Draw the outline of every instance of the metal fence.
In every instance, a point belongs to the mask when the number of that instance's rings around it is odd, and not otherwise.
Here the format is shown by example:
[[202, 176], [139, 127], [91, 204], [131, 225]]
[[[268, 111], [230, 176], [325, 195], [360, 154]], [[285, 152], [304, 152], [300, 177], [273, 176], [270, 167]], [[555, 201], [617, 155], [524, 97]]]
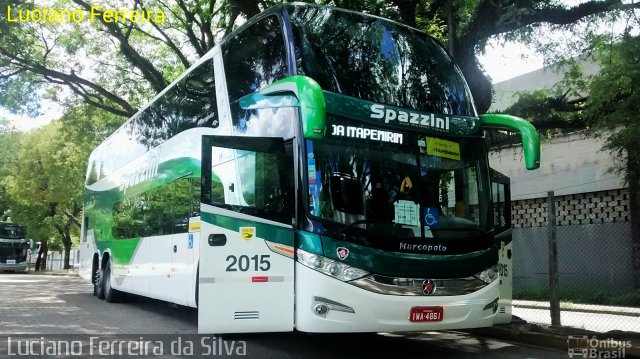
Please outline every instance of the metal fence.
[[[602, 195], [583, 194], [582, 198], [570, 198], [554, 197], [555, 215], [555, 230], [550, 232], [548, 208], [553, 208], [546, 199], [539, 201], [531, 201], [529, 207], [514, 205], [514, 216], [534, 215], [545, 219], [546, 225], [523, 225], [523, 221], [513, 229], [514, 260], [513, 269], [514, 303], [513, 314], [531, 323], [552, 324], [553, 278], [557, 278], [557, 297], [559, 301], [559, 325], [574, 327], [605, 333], [614, 330], [640, 332], [640, 290], [635, 284], [633, 261], [633, 245], [628, 218], [623, 215], [626, 208], [622, 204], [622, 211], [612, 210], [610, 216], [601, 215], [609, 208], [620, 209], [620, 203], [611, 203], [612, 199]], [[553, 259], [552, 242], [548, 240], [555, 231], [557, 274], [551, 276]], [[567, 216], [571, 216], [575, 220], [566, 221]], [[566, 209], [570, 204], [571, 210]]]
[[[47, 254], [46, 261], [45, 270], [50, 271], [62, 271], [64, 267], [64, 252], [58, 251], [49, 251]], [[79, 250], [72, 249], [70, 252], [70, 256], [69, 260], [70, 270], [77, 270], [79, 263]], [[30, 268], [32, 272], [35, 268], [37, 254], [34, 254], [31, 259]]]

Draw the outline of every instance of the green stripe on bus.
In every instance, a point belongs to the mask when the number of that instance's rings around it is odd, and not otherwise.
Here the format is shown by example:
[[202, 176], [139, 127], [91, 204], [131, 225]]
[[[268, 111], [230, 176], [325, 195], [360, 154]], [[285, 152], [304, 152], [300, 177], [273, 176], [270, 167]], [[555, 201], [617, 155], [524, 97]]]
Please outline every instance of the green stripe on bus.
[[232, 231], [239, 232], [241, 227], [255, 227], [256, 231], [255, 236], [269, 241], [285, 245], [292, 246], [294, 245], [293, 236], [293, 229], [272, 225], [250, 220], [236, 218], [204, 212], [201, 215], [201, 220], [207, 223], [227, 229]]
[[108, 249], [110, 252], [110, 256], [114, 264], [123, 265], [130, 264], [133, 257], [133, 255], [141, 242], [141, 238], [133, 238], [131, 239], [113, 240], [105, 241], [101, 241], [96, 243], [99, 249], [103, 252]]

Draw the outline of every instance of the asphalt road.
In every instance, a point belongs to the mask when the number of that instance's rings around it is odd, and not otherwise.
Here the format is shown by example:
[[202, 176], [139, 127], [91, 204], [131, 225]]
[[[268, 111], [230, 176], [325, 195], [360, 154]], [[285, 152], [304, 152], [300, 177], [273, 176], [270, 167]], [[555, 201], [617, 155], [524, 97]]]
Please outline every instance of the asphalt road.
[[[218, 336], [203, 342], [201, 336], [195, 339], [188, 335], [197, 333], [197, 310], [138, 297], [129, 297], [125, 303], [111, 304], [93, 297], [91, 285], [76, 277], [0, 273], [0, 357], [16, 358], [16, 349], [9, 353], [9, 336], [12, 345], [25, 343], [29, 340], [40, 340], [40, 346], [45, 347], [49, 341], [68, 340], [84, 341], [83, 356], [89, 356], [89, 335], [105, 338], [117, 338], [138, 341], [152, 341], [159, 337], [167, 343], [164, 349], [164, 357], [174, 357], [169, 352], [169, 344], [183, 338], [185, 343], [193, 339], [196, 347], [195, 353], [202, 353], [202, 345], [208, 346], [207, 355], [226, 356], [232, 343], [236, 346], [231, 352], [257, 358], [401, 358], [405, 357], [462, 358], [480, 357], [503, 358], [567, 358], [567, 352], [533, 347], [487, 339], [459, 332], [438, 332], [387, 334], [351, 334], [311, 335], [297, 332], [287, 333]], [[148, 351], [149, 356], [154, 357], [153, 352]], [[182, 357], [190, 357], [188, 352]]]

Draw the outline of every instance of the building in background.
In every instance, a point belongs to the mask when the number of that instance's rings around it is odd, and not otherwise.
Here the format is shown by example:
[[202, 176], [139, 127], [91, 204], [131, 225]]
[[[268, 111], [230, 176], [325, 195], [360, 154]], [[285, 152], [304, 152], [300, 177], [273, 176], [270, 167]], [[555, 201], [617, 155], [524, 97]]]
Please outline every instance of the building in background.
[[[516, 160], [523, 161], [522, 147], [518, 145], [507, 145], [494, 148], [489, 157], [491, 166], [511, 178], [512, 219], [514, 244], [514, 290], [548, 288], [548, 233], [547, 198], [549, 190], [554, 192], [556, 209], [560, 288], [587, 288], [625, 292], [634, 289], [632, 247], [630, 228], [629, 193], [622, 176], [611, 170], [618, 158], [602, 148], [603, 141], [579, 131], [542, 140], [541, 168], [525, 175], [524, 166]], [[518, 92], [540, 89], [550, 89], [562, 79], [562, 73], [549, 68], [543, 68], [494, 85], [495, 99], [491, 111], [502, 111], [517, 100]], [[593, 63], [582, 62], [583, 71], [592, 74], [598, 70]]]

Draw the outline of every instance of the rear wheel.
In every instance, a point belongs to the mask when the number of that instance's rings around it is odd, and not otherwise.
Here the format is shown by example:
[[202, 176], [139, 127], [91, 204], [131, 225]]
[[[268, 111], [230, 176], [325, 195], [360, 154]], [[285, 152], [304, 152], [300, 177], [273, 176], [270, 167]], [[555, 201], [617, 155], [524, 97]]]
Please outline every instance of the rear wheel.
[[120, 298], [121, 293], [117, 290], [111, 287], [111, 266], [109, 261], [104, 271], [104, 297], [107, 302], [112, 303], [118, 302]]
[[105, 299], [104, 276], [104, 271], [100, 269], [99, 268], [96, 272], [96, 277], [94, 285], [94, 292], [97, 298], [100, 299]]

